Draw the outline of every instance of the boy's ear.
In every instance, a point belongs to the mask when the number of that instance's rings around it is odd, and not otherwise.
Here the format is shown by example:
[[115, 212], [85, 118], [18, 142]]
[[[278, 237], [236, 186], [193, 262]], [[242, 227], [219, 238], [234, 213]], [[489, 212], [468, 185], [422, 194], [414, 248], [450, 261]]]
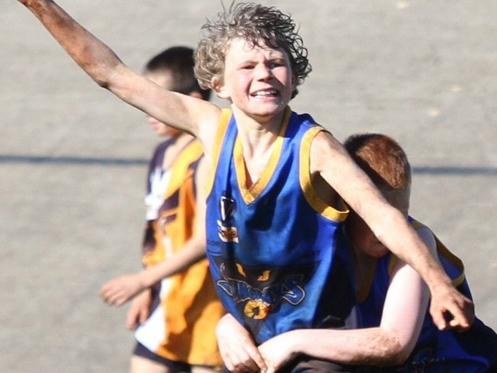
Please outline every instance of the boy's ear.
[[214, 76], [211, 80], [211, 85], [212, 89], [216, 94], [219, 97], [223, 99], [229, 99], [230, 97], [229, 93], [227, 91], [226, 87], [223, 82], [218, 76]]

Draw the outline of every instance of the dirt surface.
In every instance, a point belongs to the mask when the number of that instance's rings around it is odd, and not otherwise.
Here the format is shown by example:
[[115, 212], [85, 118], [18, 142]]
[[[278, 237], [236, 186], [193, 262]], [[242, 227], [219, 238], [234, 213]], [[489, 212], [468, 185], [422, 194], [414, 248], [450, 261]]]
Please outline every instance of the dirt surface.
[[[4, 1], [0, 18], [0, 55], [4, 65], [0, 71], [0, 99], [2, 111], [0, 126], [0, 239], [2, 243], [0, 267], [0, 325], [0, 372], [126, 372], [133, 336], [123, 327], [126, 308], [114, 309], [104, 305], [97, 295], [101, 284], [115, 275], [139, 269], [139, 248], [143, 216], [143, 196], [146, 162], [157, 140], [148, 129], [142, 113], [123, 104], [106, 91], [97, 87], [64, 53], [28, 11], [14, 0]], [[407, 1], [315, 1], [267, 1], [293, 14], [308, 47], [314, 70], [292, 103], [293, 110], [310, 113], [342, 140], [354, 132], [383, 132], [396, 138], [406, 149], [414, 168], [412, 214], [433, 228], [440, 238], [464, 260], [480, 318], [497, 329], [497, 252], [494, 239], [497, 228], [497, 18], [497, 2], [491, 0], [469, 1], [429, 0]], [[109, 44], [128, 65], [139, 70], [148, 57], [173, 44], [196, 45], [201, 24], [219, 9], [220, 1], [129, 1], [66, 0], [59, 2], [92, 32]]]

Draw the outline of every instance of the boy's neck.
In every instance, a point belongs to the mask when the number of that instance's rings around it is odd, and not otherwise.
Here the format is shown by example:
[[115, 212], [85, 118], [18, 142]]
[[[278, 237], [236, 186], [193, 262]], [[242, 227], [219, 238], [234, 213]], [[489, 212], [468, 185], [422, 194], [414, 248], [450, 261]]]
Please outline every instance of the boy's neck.
[[272, 144], [276, 138], [277, 138], [282, 125], [286, 110], [282, 111], [272, 118], [255, 118], [247, 115], [247, 114], [236, 108], [236, 106], [232, 105], [232, 110], [235, 116], [239, 135], [241, 141], [245, 156], [261, 152], [265, 152]]
[[285, 117], [285, 110], [275, 117], [270, 120], [263, 123], [255, 119], [248, 116], [244, 112], [237, 111], [236, 107], [233, 107], [233, 114], [235, 115], [238, 131], [238, 136], [241, 146], [246, 175], [246, 183], [245, 187], [250, 188], [253, 183], [257, 181], [268, 166], [270, 158], [272, 154], [275, 142], [278, 137], [280, 130], [284, 124], [283, 121]]

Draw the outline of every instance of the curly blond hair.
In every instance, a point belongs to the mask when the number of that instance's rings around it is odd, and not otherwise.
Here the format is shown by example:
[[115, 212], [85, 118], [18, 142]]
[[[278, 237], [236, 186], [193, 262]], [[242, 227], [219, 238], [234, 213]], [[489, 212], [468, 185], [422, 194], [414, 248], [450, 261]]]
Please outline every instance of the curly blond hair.
[[[257, 46], [265, 45], [274, 48], [282, 49], [289, 57], [292, 70], [298, 85], [302, 83], [312, 69], [308, 59], [308, 52], [293, 20], [290, 16], [273, 7], [269, 7], [254, 3], [232, 2], [228, 9], [224, 8], [213, 21], [209, 20], [202, 26], [203, 36], [198, 45], [195, 58], [195, 74], [202, 88], [211, 88], [212, 78], [216, 76], [221, 77], [223, 73], [226, 54], [230, 45], [230, 41], [236, 38], [242, 38], [252, 45]], [[296, 89], [292, 97], [296, 95]]]

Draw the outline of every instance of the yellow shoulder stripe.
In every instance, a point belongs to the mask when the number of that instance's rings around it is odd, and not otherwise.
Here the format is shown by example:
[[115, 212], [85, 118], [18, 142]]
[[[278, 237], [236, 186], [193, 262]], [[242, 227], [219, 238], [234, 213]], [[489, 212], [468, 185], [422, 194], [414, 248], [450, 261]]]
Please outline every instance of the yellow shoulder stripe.
[[330, 220], [340, 222], [344, 221], [348, 215], [349, 211], [347, 207], [344, 207], [344, 210], [338, 210], [326, 204], [317, 194], [312, 185], [310, 174], [310, 153], [312, 141], [318, 133], [324, 130], [321, 126], [316, 126], [309, 129], [304, 135], [300, 149], [300, 165], [299, 176], [301, 188], [307, 201], [313, 209], [324, 217]]
[[215, 142], [212, 154], [212, 159], [209, 159], [209, 163], [210, 169], [208, 174], [206, 183], [205, 188], [206, 196], [208, 196], [211, 192], [219, 160], [222, 144], [224, 140], [226, 132], [232, 113], [230, 109], [223, 109], [221, 113], [219, 125], [217, 130]]

